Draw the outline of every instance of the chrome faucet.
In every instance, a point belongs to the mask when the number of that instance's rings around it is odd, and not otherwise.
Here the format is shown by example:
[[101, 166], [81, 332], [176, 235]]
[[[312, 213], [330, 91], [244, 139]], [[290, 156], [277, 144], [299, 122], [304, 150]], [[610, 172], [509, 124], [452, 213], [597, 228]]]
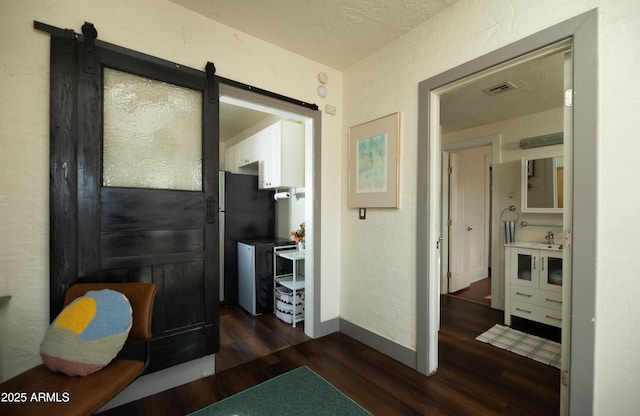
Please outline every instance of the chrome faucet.
[[546, 243], [551, 245], [554, 244], [554, 235], [552, 232], [548, 231], [546, 237], [545, 236], [546, 242]]

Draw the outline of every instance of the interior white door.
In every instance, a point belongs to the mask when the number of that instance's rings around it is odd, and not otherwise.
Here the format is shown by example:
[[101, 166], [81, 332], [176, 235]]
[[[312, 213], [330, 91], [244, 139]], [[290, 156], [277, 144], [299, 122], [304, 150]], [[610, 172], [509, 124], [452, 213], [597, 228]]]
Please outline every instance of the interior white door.
[[450, 154], [450, 217], [449, 282], [449, 292], [452, 293], [470, 286], [472, 282], [488, 277], [487, 245], [488, 241], [487, 232], [486, 186], [488, 179], [486, 173], [487, 154], [491, 148], [481, 147], [460, 150]]

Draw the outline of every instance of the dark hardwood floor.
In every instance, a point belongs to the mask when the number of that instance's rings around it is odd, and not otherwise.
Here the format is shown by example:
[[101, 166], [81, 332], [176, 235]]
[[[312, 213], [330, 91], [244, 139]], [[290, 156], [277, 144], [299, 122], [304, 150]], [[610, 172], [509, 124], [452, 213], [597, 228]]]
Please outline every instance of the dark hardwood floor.
[[272, 353], [310, 339], [304, 332], [304, 322], [298, 323], [296, 328], [281, 321], [272, 314], [266, 314], [254, 318], [239, 305], [220, 307], [220, 350], [215, 356], [216, 372], [223, 371], [259, 357], [263, 357]]
[[[319, 374], [374, 415], [555, 415], [559, 412], [559, 370], [477, 341], [475, 337], [495, 324], [502, 322], [502, 312], [473, 303], [449, 297], [444, 295], [441, 299], [441, 328], [439, 336], [439, 368], [435, 374], [428, 377], [374, 350], [344, 334], [336, 333], [320, 338], [306, 341], [220, 371], [213, 375], [107, 411], [104, 415], [183, 415], [201, 408], [295, 368], [306, 365]], [[263, 343], [270, 345], [271, 341], [247, 339], [244, 330], [228, 328], [237, 338], [228, 345], [248, 343]], [[233, 352], [241, 361], [248, 357], [245, 353]], [[231, 358], [218, 364], [231, 365]]]
[[448, 295], [458, 298], [467, 300], [481, 304], [487, 306], [491, 306], [491, 279], [488, 277], [470, 284], [469, 287], [453, 293]]
[[[472, 283], [469, 287], [454, 293], [448, 294], [446, 296], [471, 302], [488, 307], [491, 307], [491, 278], [486, 278]], [[526, 333], [539, 336], [548, 339], [558, 342], [561, 342], [561, 330], [558, 328], [513, 316], [511, 327]], [[503, 324], [502, 311], [496, 323]]]

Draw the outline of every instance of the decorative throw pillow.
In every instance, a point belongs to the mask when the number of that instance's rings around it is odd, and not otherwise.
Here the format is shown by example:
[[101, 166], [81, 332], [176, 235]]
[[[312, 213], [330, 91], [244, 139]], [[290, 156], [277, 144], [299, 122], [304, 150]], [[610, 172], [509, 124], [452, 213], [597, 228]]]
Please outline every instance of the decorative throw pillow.
[[52, 371], [58, 371], [71, 376], [79, 375], [83, 376], [96, 372], [108, 364], [122, 348], [128, 336], [132, 323], [132, 311], [129, 301], [122, 293], [107, 289], [96, 291], [89, 291], [83, 296], [76, 299], [66, 307], [61, 312], [49, 327], [40, 348], [40, 353], [45, 365]]

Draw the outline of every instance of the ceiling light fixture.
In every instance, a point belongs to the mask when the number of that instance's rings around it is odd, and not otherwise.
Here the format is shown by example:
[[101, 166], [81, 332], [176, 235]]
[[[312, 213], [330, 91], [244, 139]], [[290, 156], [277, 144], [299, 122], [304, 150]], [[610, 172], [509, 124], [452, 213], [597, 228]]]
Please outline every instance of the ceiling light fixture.
[[524, 138], [520, 140], [520, 148], [527, 149], [539, 147], [559, 144], [563, 144], [563, 132], [550, 134], [528, 138]]

